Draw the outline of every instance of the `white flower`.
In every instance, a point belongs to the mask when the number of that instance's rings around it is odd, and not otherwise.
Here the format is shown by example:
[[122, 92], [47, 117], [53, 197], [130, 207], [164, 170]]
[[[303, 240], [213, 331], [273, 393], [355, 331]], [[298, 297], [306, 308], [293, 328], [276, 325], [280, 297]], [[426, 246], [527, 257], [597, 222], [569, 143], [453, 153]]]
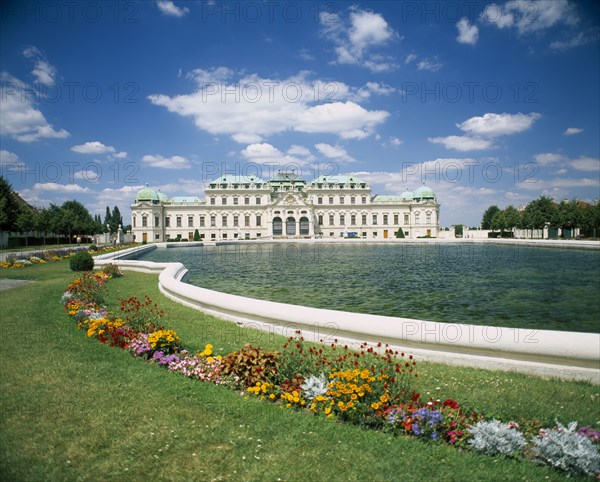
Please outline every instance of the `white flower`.
[[326, 394], [328, 389], [328, 383], [323, 373], [319, 377], [312, 375], [307, 379], [306, 378], [301, 386], [303, 393], [307, 399], [312, 400], [320, 395], [322, 396]]

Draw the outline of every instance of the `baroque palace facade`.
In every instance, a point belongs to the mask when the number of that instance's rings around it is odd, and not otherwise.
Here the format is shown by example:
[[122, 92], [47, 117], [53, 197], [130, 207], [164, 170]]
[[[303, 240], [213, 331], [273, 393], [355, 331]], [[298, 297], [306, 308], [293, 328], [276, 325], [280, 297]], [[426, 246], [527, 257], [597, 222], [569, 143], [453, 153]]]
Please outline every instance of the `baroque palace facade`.
[[170, 197], [147, 186], [138, 193], [132, 207], [132, 230], [135, 242], [162, 242], [175, 238], [192, 240], [197, 229], [202, 241], [218, 241], [243, 239], [318, 238], [357, 237], [378, 240], [395, 237], [400, 228], [406, 238], [437, 237], [439, 228], [439, 204], [433, 191], [424, 185], [412, 192], [404, 192], [398, 196], [384, 195], [372, 195], [370, 186], [355, 177], [339, 175], [319, 177], [308, 183], [295, 173], [281, 172], [269, 181], [251, 176], [224, 175], [206, 185], [204, 200], [197, 197]]

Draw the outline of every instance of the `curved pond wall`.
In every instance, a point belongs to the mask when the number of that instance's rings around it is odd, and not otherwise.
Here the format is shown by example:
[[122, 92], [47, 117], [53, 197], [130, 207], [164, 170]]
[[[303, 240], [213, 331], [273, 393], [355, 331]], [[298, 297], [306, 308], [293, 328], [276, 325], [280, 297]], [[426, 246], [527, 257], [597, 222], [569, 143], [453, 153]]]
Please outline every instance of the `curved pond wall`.
[[422, 320], [356, 313], [285, 304], [233, 295], [186, 284], [187, 270], [182, 263], [157, 263], [122, 259], [156, 248], [156, 245], [147, 245], [96, 257], [96, 267], [113, 262], [124, 269], [155, 273], [159, 273], [159, 288], [167, 297], [195, 309], [248, 326], [290, 336], [297, 328], [313, 334], [314, 340], [332, 342], [332, 338], [374, 342], [381, 341], [410, 351], [436, 361], [524, 371], [534, 371], [539, 374], [591, 380], [600, 384], [600, 334], [507, 328], [473, 325], [440, 323]]

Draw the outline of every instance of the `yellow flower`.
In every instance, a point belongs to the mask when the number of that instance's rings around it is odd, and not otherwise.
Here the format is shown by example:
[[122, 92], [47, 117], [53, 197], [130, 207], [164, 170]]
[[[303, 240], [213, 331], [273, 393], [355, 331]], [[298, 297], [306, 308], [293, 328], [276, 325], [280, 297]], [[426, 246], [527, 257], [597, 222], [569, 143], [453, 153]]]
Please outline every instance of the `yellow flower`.
[[273, 399], [277, 398], [274, 396], [276, 395], [272, 393], [269, 395], [269, 399], [273, 400]]
[[331, 414], [331, 410], [332, 411], [330, 407], [327, 407], [324, 411], [325, 414], [327, 415]]
[[387, 395], [383, 395], [380, 397], [380, 401], [383, 403], [385, 403], [389, 400], [388, 399]]
[[206, 358], [206, 362], [208, 363], [212, 363], [216, 360], [212, 357], [210, 356]]

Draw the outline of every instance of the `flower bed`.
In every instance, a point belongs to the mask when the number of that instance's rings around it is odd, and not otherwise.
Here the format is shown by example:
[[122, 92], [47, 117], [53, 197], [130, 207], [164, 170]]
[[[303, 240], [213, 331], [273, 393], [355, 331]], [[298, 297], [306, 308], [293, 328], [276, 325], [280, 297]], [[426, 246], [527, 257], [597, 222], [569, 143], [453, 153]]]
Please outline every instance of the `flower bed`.
[[199, 353], [191, 353], [184, 348], [176, 332], [162, 325], [161, 320], [164, 314], [147, 295], [142, 302], [135, 297], [120, 300], [119, 314], [110, 313], [103, 305], [110, 273], [83, 273], [69, 285], [61, 300], [67, 313], [88, 336], [104, 343], [127, 350], [134, 356], [188, 377], [234, 388], [247, 398], [255, 397], [278, 404], [280, 408], [301, 410], [313, 415], [351, 423], [404, 436], [412, 436], [434, 443], [446, 443], [478, 451], [484, 454], [533, 459], [537, 462], [551, 465], [570, 474], [600, 475], [600, 433], [589, 427], [577, 428], [577, 422], [571, 422], [566, 428], [557, 421], [555, 427], [543, 428], [533, 422], [514, 423], [492, 420], [454, 400], [425, 400], [413, 389], [417, 363], [412, 356], [396, 351], [381, 343], [373, 346], [364, 343], [356, 350], [334, 344], [315, 346], [306, 342], [299, 331], [276, 352], [247, 344], [237, 352], [215, 357], [213, 344], [207, 343]]

